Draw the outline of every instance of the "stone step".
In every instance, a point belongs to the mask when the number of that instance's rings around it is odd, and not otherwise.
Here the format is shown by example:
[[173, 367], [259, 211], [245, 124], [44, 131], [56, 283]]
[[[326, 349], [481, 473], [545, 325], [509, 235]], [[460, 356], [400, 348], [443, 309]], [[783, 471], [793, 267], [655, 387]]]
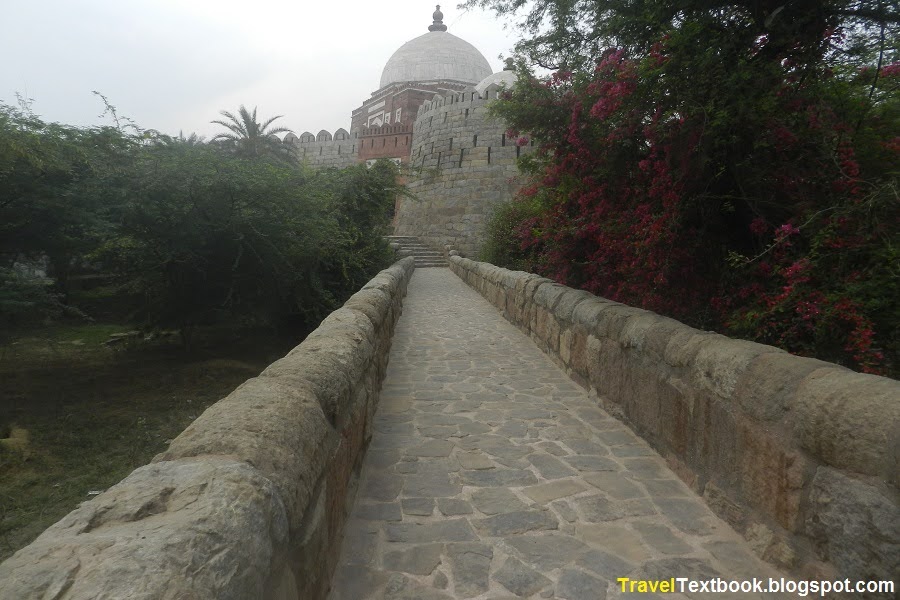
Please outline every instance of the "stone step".
[[423, 252], [430, 253], [435, 252], [441, 255], [441, 252], [434, 249], [430, 247], [424, 246], [414, 246], [402, 244], [397, 244], [398, 247], [409, 251]]
[[418, 268], [447, 267], [448, 264], [443, 254], [424, 243], [418, 238], [414, 236], [386, 236], [387, 240], [398, 247], [399, 251], [414, 258], [416, 267]]

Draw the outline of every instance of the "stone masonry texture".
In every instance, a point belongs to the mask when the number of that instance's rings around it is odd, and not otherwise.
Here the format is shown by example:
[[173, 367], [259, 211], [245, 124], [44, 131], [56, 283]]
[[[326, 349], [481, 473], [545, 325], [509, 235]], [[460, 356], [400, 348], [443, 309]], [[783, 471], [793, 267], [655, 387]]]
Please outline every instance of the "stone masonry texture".
[[482, 98], [475, 91], [436, 97], [420, 107], [415, 123], [409, 162], [410, 172], [407, 188], [413, 197], [399, 199], [395, 221], [395, 234], [418, 236], [433, 246], [452, 245], [466, 256], [476, 256], [484, 242], [486, 226], [496, 206], [511, 199], [524, 182], [517, 168], [517, 159], [533, 150], [532, 145], [518, 146], [515, 139], [508, 138], [505, 124], [489, 115], [488, 106], [497, 93], [497, 86], [490, 86]]
[[[380, 272], [287, 355], [208, 409], [148, 465], [138, 469], [112, 488], [84, 503], [0, 565], [0, 600], [96, 600], [101, 598], [223, 600], [316, 600], [325, 597], [341, 543], [349, 493], [354, 485], [369, 440], [392, 337], [415, 261], [409, 257]], [[406, 510], [425, 509], [413, 503]]]
[[[573, 600], [658, 597], [651, 594], [621, 594], [615, 578], [720, 577], [731, 579], [781, 577], [774, 567], [759, 560], [745, 542], [685, 485], [650, 446], [602, 409], [527, 337], [449, 270], [440, 268], [415, 271], [393, 341], [387, 375], [353, 510], [348, 522], [329, 600], [417, 600], [543, 598]], [[666, 599], [691, 597], [666, 593]], [[742, 594], [740, 598], [757, 599], [760, 595]], [[730, 596], [703, 593], [710, 598]]]
[[[857, 373], [834, 364], [790, 355], [781, 349], [698, 330], [659, 315], [575, 290], [533, 274], [512, 271], [458, 257], [449, 258], [449, 267], [537, 345], [550, 359], [589, 392], [598, 404], [625, 422], [666, 459], [667, 464], [721, 517], [746, 538], [755, 554], [806, 579], [874, 581], [896, 578], [900, 565], [900, 381]], [[863, 598], [895, 598], [891, 593], [859, 596]], [[580, 460], [598, 465], [601, 458]]]

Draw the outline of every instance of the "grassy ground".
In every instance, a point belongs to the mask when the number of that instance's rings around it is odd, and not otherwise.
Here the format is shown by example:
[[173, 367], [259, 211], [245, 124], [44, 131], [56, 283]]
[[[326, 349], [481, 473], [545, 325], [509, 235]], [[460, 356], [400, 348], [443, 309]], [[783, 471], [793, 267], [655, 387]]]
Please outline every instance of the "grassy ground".
[[248, 335], [225, 331], [200, 331], [195, 349], [189, 354], [180, 349], [177, 339], [135, 343], [114, 349], [101, 344], [113, 333], [129, 330], [115, 325], [48, 326], [0, 346], [0, 439], [0, 479], [0, 561], [32, 541], [40, 532], [99, 491], [108, 488], [137, 467], [145, 464], [207, 407], [286, 352], [295, 342], [260, 334]]

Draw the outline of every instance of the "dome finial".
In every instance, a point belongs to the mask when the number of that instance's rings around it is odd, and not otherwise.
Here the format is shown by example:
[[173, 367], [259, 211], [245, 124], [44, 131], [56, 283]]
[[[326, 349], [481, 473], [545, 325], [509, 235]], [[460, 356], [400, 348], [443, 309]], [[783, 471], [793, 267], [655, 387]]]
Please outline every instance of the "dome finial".
[[436, 9], [433, 15], [433, 23], [427, 29], [432, 32], [441, 31], [447, 31], [447, 26], [443, 24], [443, 14], [440, 10], [440, 5], [436, 5]]

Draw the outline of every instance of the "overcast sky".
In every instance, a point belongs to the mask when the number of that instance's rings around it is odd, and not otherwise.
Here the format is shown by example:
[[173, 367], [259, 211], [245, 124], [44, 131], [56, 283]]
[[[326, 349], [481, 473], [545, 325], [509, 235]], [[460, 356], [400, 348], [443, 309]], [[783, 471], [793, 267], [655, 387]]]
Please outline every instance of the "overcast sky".
[[[132, 118], [140, 127], [171, 134], [196, 132], [209, 138], [222, 129], [209, 123], [223, 109], [235, 111], [240, 104], [259, 107], [259, 116], [285, 115], [279, 122], [297, 132], [350, 128], [350, 112], [378, 88], [382, 67], [401, 44], [428, 31], [435, 3], [419, 0], [396, 0], [376, 4], [356, 0], [73, 0], [2, 0], [0, 35], [0, 102], [16, 105], [16, 91], [34, 100], [32, 110], [46, 120], [76, 125], [109, 124], [99, 117], [104, 106], [91, 90], [102, 92], [123, 116]], [[517, 34], [487, 12], [463, 12], [450, 3], [441, 6], [447, 30], [473, 44], [487, 59], [495, 72], [503, 68], [498, 55], [510, 56]]]

